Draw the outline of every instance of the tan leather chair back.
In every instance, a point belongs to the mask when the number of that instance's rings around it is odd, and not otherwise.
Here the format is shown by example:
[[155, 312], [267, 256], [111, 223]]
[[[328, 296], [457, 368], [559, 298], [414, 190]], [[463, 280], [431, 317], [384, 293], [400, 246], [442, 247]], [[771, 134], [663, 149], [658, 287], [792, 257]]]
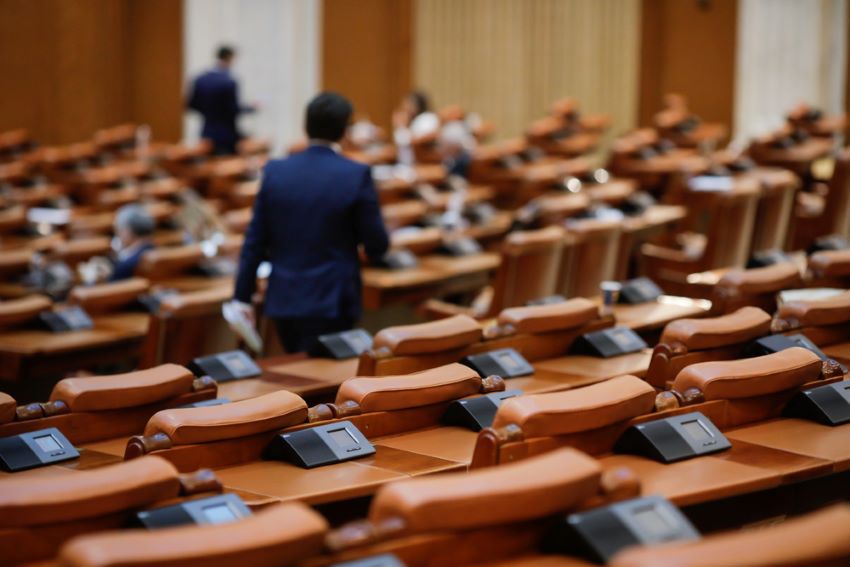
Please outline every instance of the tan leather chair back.
[[706, 232], [707, 243], [701, 259], [699, 269], [713, 269], [723, 267], [745, 267], [751, 246], [759, 196], [759, 189], [755, 188], [751, 191], [736, 191], [732, 193], [696, 192], [692, 191], [687, 194], [689, 206], [698, 211], [702, 210], [709, 216]]
[[490, 307], [490, 315], [494, 315], [504, 308], [523, 305], [530, 300], [554, 294], [557, 282], [565, 236], [564, 230], [559, 227], [548, 227], [540, 230], [516, 232], [509, 235], [502, 246], [502, 261], [494, 285], [494, 295]]
[[620, 238], [623, 229], [620, 221], [606, 221], [591, 219], [584, 219], [570, 222], [567, 228], [572, 241], [571, 245], [565, 248], [558, 281], [557, 291], [567, 297], [591, 297], [599, 295], [599, 286], [602, 281], [614, 279], [616, 273]]
[[850, 236], [850, 149], [845, 148], [835, 156], [835, 163], [832, 177], [829, 183], [829, 189], [824, 208], [824, 225], [829, 227], [828, 234], [838, 234], [846, 237]]

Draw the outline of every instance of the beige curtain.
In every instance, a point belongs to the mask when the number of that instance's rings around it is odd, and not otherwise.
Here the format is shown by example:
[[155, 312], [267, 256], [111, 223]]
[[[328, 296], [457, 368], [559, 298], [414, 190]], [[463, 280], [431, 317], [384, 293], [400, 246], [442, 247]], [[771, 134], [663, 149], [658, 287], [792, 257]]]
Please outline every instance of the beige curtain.
[[531, 121], [543, 116], [553, 101], [564, 96], [576, 97], [585, 113], [608, 112], [614, 119], [613, 134], [635, 126], [637, 113], [640, 28], [640, 0], [415, 0], [414, 69], [415, 84], [430, 94], [436, 106], [457, 103], [495, 122], [501, 137], [520, 135]]
[[765, 134], [783, 125], [787, 112], [795, 105], [803, 101], [831, 113], [844, 112], [847, 27], [847, 0], [740, 0], [738, 6], [739, 14], [736, 77], [735, 136], [737, 144], [744, 146], [751, 137]]

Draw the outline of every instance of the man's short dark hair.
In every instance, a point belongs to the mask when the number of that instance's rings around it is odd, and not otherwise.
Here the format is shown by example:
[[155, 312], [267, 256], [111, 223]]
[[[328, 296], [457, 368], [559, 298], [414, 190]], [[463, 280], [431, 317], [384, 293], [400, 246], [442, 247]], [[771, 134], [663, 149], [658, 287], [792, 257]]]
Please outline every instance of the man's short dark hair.
[[318, 139], [336, 142], [343, 137], [353, 112], [353, 107], [349, 100], [339, 94], [332, 92], [323, 92], [312, 99], [308, 104], [305, 115], [305, 129], [309, 139]]
[[216, 54], [217, 60], [224, 62], [228, 61], [233, 58], [235, 54], [235, 50], [232, 46], [226, 45], [221, 45], [217, 50]]

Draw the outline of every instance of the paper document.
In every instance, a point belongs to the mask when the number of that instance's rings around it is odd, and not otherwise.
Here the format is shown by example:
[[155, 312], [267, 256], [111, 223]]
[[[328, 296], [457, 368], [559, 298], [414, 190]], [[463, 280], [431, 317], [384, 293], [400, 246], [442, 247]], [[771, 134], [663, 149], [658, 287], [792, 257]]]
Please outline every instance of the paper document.
[[230, 302], [227, 302], [222, 305], [222, 313], [224, 318], [231, 328], [240, 338], [244, 340], [247, 346], [256, 353], [261, 353], [263, 348], [263, 343], [262, 339], [254, 327], [237, 306]]

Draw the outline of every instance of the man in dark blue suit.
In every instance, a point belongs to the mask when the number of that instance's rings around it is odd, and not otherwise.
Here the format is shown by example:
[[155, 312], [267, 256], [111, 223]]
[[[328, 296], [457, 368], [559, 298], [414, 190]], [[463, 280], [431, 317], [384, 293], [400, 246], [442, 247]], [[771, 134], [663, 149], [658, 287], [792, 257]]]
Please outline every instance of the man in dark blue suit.
[[229, 72], [235, 56], [234, 48], [223, 46], [217, 50], [217, 67], [202, 74], [194, 80], [187, 106], [201, 114], [204, 121], [201, 137], [212, 140], [215, 154], [236, 154], [236, 145], [241, 137], [236, 123], [239, 113], [252, 112], [256, 109], [252, 106], [239, 106], [238, 85]]
[[336, 93], [321, 93], [307, 105], [305, 125], [310, 144], [306, 150], [284, 159], [270, 161], [264, 168], [261, 185], [242, 249], [234, 302], [246, 317], [252, 320], [251, 299], [255, 291], [257, 267], [266, 259], [272, 266], [265, 298], [265, 314], [276, 321], [279, 337], [288, 352], [312, 351], [319, 335], [351, 329], [361, 315], [361, 285], [358, 247], [362, 246], [369, 259], [378, 260], [386, 253], [389, 244], [369, 166], [341, 157], [337, 143], [345, 134], [353, 109], [349, 101]]

